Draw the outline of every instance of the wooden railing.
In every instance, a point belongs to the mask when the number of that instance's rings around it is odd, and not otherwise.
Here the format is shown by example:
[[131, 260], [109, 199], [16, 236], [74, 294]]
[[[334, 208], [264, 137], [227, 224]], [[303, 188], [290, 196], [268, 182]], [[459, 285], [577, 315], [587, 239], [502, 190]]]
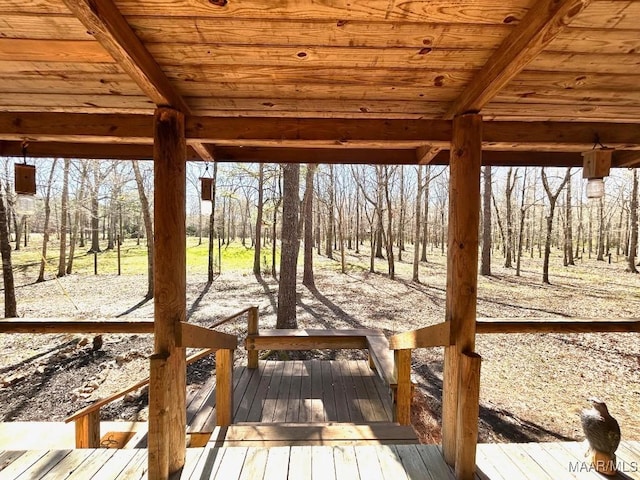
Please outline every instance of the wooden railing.
[[[455, 458], [456, 471], [473, 472], [475, 467], [475, 452], [477, 440], [477, 422], [478, 416], [481, 356], [473, 352], [460, 352], [457, 376], [461, 391], [457, 402], [456, 431], [457, 436]], [[476, 318], [476, 334], [545, 333], [559, 333], [568, 334], [583, 333], [640, 332], [640, 319], [636, 318], [610, 320], [594, 318]], [[452, 345], [451, 322], [441, 323], [394, 335], [389, 340], [389, 348], [394, 350], [397, 390], [396, 414], [399, 422], [410, 423], [411, 386], [411, 353], [413, 349]]]
[[[232, 400], [233, 396], [232, 385], [233, 352], [237, 347], [237, 337], [211, 329], [237, 319], [247, 312], [257, 318], [258, 308], [251, 306], [212, 324], [210, 329], [181, 321], [177, 342], [179, 346], [204, 349], [189, 356], [185, 363], [189, 365], [211, 354], [216, 353], [216, 408], [218, 416], [217, 421], [218, 425], [229, 425], [232, 420]], [[123, 397], [127, 394], [149, 384], [150, 379], [146, 378], [92, 404], [78, 411], [65, 419], [65, 423], [75, 422], [76, 448], [98, 448], [100, 443], [100, 408]], [[78, 329], [65, 329], [65, 333], [153, 333], [153, 322], [78, 321], [63, 323], [77, 325]], [[14, 333], [24, 333], [25, 328], [37, 327], [38, 333], [42, 333], [40, 326], [43, 321], [20, 321], [11, 327]], [[116, 324], [124, 324], [128, 330], [124, 332], [108, 328]], [[46, 325], [47, 333], [63, 333], [62, 329]], [[162, 361], [161, 357], [153, 356], [150, 361]], [[151, 330], [146, 331], [150, 324]], [[108, 327], [103, 325], [109, 323]]]

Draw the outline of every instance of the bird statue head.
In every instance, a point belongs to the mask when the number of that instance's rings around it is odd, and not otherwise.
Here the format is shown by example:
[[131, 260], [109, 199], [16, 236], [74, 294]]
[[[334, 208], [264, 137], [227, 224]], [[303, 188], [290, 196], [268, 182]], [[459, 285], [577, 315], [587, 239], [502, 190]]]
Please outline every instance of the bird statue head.
[[605, 402], [596, 397], [591, 397], [587, 399], [597, 411], [603, 416], [609, 416], [609, 412]]

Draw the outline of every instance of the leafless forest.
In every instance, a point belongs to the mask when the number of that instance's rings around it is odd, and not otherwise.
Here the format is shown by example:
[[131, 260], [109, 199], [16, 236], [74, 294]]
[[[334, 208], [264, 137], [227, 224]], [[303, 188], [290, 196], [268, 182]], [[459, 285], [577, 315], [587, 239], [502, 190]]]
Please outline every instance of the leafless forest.
[[[544, 258], [546, 248], [563, 248], [563, 264], [572, 265], [579, 257], [609, 262], [609, 257], [626, 258], [625, 269], [634, 271], [637, 240], [637, 184], [635, 171], [617, 170], [605, 179], [606, 193], [602, 199], [587, 199], [580, 169], [500, 168], [484, 168], [481, 228], [483, 253], [482, 272], [489, 275], [492, 262], [513, 269], [516, 276], [520, 274], [520, 261], [523, 256]], [[298, 237], [303, 238], [304, 223], [311, 225], [306, 242], [324, 256], [340, 259], [350, 250], [357, 252], [365, 242], [374, 245], [371, 256], [388, 260], [386, 272], [393, 280], [395, 262], [407, 258], [406, 245], [418, 245], [413, 280], [418, 282], [417, 262], [425, 262], [433, 249], [444, 251], [447, 243], [448, 169], [442, 166], [419, 166], [310, 165], [300, 167], [290, 201], [300, 203], [296, 211]], [[15, 251], [29, 241], [29, 231], [62, 237], [62, 257], [71, 258], [75, 248], [97, 251], [114, 248], [116, 238], [145, 238], [151, 234], [153, 210], [153, 175], [151, 162], [78, 161], [58, 160], [37, 162], [38, 196], [35, 213], [20, 216], [12, 190], [11, 162], [4, 160], [4, 184], [8, 210], [8, 228]], [[217, 238], [224, 244], [238, 242], [247, 247], [267, 248], [279, 245], [282, 229], [285, 192], [283, 179], [288, 166], [248, 164], [198, 164], [188, 164], [187, 232], [202, 239]], [[209, 178], [213, 186], [213, 201], [200, 201], [201, 177]], [[73, 271], [72, 261], [60, 262], [58, 277]], [[273, 264], [265, 266], [274, 272], [278, 267], [273, 256], [268, 256]], [[541, 281], [551, 283], [547, 273], [540, 271]], [[256, 262], [264, 264], [267, 257], [256, 255]]]

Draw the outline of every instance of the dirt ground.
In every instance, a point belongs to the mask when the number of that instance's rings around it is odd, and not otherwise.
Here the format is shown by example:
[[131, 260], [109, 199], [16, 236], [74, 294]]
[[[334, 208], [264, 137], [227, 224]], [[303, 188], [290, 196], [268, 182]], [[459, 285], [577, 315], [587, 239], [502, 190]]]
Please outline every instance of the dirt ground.
[[[611, 413], [618, 419], [625, 439], [640, 440], [640, 345], [637, 334], [539, 335], [478, 335], [476, 349], [483, 359], [481, 393], [481, 442], [515, 442], [583, 439], [578, 415], [592, 395], [607, 401]], [[4, 335], [0, 336], [0, 421], [59, 421], [88, 404], [147, 376], [152, 344], [150, 335], [104, 335], [102, 347], [94, 351], [93, 337], [77, 335]], [[371, 274], [352, 263], [367, 264], [366, 257], [349, 256], [349, 272], [341, 275], [338, 262], [316, 257], [316, 289], [298, 288], [298, 319], [300, 327], [325, 328], [382, 328], [388, 335], [443, 321], [445, 309], [445, 258], [437, 250], [421, 268], [421, 283], [411, 282], [411, 251], [397, 267], [399, 280], [391, 281], [383, 274]], [[574, 267], [557, 267], [551, 270], [551, 286], [542, 286], [540, 259], [525, 259], [522, 277], [516, 277], [513, 270], [496, 266], [502, 259], [495, 259], [492, 277], [479, 279], [478, 317], [574, 317], [623, 318], [637, 316], [640, 309], [640, 276], [624, 273], [623, 262], [610, 264], [585, 259]], [[37, 284], [30, 283], [36, 275], [26, 270], [17, 275], [18, 314], [23, 317], [126, 318], [152, 317], [153, 302], [143, 302], [146, 278], [135, 276], [70, 276]], [[187, 306], [189, 321], [206, 326], [246, 306], [259, 305], [261, 327], [274, 326], [278, 283], [268, 276], [224, 272], [209, 286], [204, 278], [188, 274]], [[423, 438], [438, 440], [441, 409], [443, 349], [424, 349], [413, 353], [413, 377], [418, 386], [414, 419], [422, 430]], [[147, 396], [144, 388], [102, 410], [102, 420], [145, 420]], [[214, 361], [206, 359], [189, 368], [190, 388], [195, 388], [211, 374]], [[333, 353], [324, 351], [311, 354], [333, 358], [345, 356], [365, 357], [363, 352], [346, 351]], [[221, 330], [243, 336], [247, 325], [242, 321], [223, 326]], [[381, 261], [377, 267], [382, 273], [386, 265]], [[241, 349], [235, 362], [243, 361]]]

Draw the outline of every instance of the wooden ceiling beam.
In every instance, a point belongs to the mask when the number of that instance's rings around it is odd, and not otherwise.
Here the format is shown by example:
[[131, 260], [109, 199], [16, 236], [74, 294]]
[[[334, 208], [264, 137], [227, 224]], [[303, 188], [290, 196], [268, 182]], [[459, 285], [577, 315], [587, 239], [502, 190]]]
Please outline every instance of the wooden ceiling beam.
[[[66, 5], [113, 58], [138, 85], [145, 94], [158, 106], [166, 105], [176, 109], [187, 115], [191, 114], [191, 110], [184, 98], [179, 94], [156, 61], [122, 15], [112, 0], [102, 0], [98, 2], [90, 0], [63, 0]], [[194, 148], [204, 161], [210, 161], [211, 157], [205, 145], [193, 144]]]
[[[106, 143], [102, 144], [90, 143], [42, 142], [29, 142], [27, 153], [30, 158], [69, 158], [111, 160], [153, 160], [153, 145]], [[0, 156], [7, 157], [22, 157], [22, 141], [0, 141]], [[201, 159], [192, 147], [187, 147], [187, 160], [191, 161]]]
[[635, 168], [640, 167], [640, 151], [614, 151], [612, 161], [612, 167], [627, 168]]
[[478, 112], [499, 93], [502, 88], [531, 62], [584, 8], [591, 0], [538, 0], [492, 55], [479, 72], [452, 104], [445, 117], [449, 119], [466, 112]]
[[[416, 156], [416, 149], [379, 149], [375, 148], [345, 149], [340, 147], [332, 148], [310, 148], [270, 147], [206, 146], [212, 157], [219, 162], [234, 162], [346, 164], [377, 164], [416, 165], [419, 160]], [[153, 156], [153, 145], [106, 143], [108, 144], [52, 142], [30, 142], [27, 155], [32, 158], [50, 158], [54, 157], [117, 160], [151, 160]], [[533, 166], [582, 167], [583, 159], [581, 152], [485, 151], [483, 153], [483, 165], [500, 166]], [[614, 155], [612, 167], [632, 167], [640, 165], [640, 152], [628, 151], [616, 151]], [[0, 141], [0, 156], [22, 158], [21, 141]], [[442, 149], [430, 160], [430, 165], [447, 165], [449, 161], [449, 149]], [[187, 147], [187, 161], [197, 161], [202, 158], [193, 148]]]
[[130, 76], [151, 100], [158, 105], [170, 106], [187, 114], [191, 113], [189, 107], [170, 82], [158, 64], [131, 28], [112, 0], [102, 0], [98, 2], [87, 0], [63, 0], [66, 5], [103, 47], [110, 53], [113, 58]]
[[[309, 148], [412, 148], [415, 163], [415, 149], [426, 144], [439, 148], [449, 148], [451, 134], [451, 122], [447, 120], [413, 120], [294, 118], [224, 118], [191, 116], [186, 119], [186, 136], [189, 144], [201, 143], [228, 146], [263, 146]], [[0, 112], [0, 140], [105, 143], [153, 144], [153, 124], [151, 115], [47, 113]], [[568, 151], [581, 152], [591, 149], [596, 138], [608, 147], [624, 150], [640, 150], [640, 124], [629, 123], [625, 124], [601, 123], [484, 121], [483, 126], [483, 149], [488, 150], [546, 151]]]

